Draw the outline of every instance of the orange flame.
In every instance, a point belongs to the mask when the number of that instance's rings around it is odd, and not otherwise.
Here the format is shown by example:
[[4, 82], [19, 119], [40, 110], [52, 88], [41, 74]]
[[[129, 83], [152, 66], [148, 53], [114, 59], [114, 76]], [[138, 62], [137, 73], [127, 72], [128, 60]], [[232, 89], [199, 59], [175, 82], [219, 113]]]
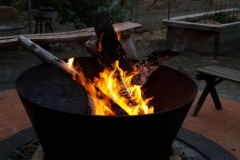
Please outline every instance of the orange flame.
[[[103, 49], [101, 43], [99, 43], [98, 44], [98, 52], [101, 52]], [[100, 36], [100, 42], [102, 41], [102, 38], [104, 33], [103, 32]]]
[[119, 42], [121, 39], [121, 33], [115, 32], [118, 40]]
[[67, 64], [69, 68], [74, 68], [73, 64], [74, 60], [73, 56], [72, 58], [69, 58]]
[[[114, 70], [110, 70], [107, 68], [104, 69], [104, 71], [99, 73], [99, 78], [97, 77], [94, 78], [93, 82], [92, 82], [85, 77], [81, 70], [77, 70], [82, 73], [77, 77], [77, 80], [74, 76], [73, 79], [78, 81], [79, 82], [84, 86], [88, 93], [91, 98], [92, 103], [91, 105], [93, 112], [93, 114], [98, 115], [117, 115], [111, 109], [111, 104], [109, 100], [109, 98], [115, 102], [117, 104], [130, 115], [131, 115], [149, 114], [154, 112], [153, 106], [149, 107], [148, 103], [151, 98], [147, 99], [143, 99], [142, 94], [141, 86], [131, 84], [131, 79], [134, 75], [135, 73], [130, 74], [123, 71], [119, 66], [119, 62], [117, 60], [114, 65], [115, 69]], [[129, 100], [129, 99], [123, 96], [119, 93], [120, 88], [118, 77], [117, 79], [116, 74], [120, 74], [121, 77], [125, 87], [132, 98], [136, 103], [136, 105], [132, 106], [128, 104]], [[72, 58], [68, 64], [74, 63], [73, 62]], [[102, 93], [106, 95], [105, 98], [102, 94]]]

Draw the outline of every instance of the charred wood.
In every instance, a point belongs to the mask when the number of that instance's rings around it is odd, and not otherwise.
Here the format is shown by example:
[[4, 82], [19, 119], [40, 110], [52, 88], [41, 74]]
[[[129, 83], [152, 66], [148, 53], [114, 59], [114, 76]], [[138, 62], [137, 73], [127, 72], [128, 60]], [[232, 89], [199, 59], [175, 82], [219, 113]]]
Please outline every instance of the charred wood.
[[93, 24], [96, 35], [99, 40], [98, 43], [99, 48], [100, 46], [100, 52], [105, 60], [102, 61], [107, 64], [105, 65], [107, 66], [111, 66], [117, 59], [119, 62], [119, 67], [125, 71], [132, 71], [132, 69], [128, 59], [121, 44], [113, 27], [113, 24], [110, 18], [109, 12], [108, 11], [104, 11], [102, 12], [96, 13], [93, 18]]
[[149, 77], [154, 71], [158, 69], [158, 68], [162, 63], [175, 57], [182, 53], [182, 51], [175, 51], [167, 49], [165, 50], [156, 50], [151, 53], [146, 59], [141, 60], [134, 65], [135, 69], [139, 73], [132, 77], [131, 83], [135, 85], [142, 85], [146, 83]]
[[[98, 48], [98, 38], [95, 36], [94, 36], [91, 38], [86, 42], [85, 43], [85, 47], [88, 49], [86, 50], [94, 56], [92, 57], [96, 57], [99, 63], [99, 64], [112, 70], [114, 70], [114, 68], [112, 62], [106, 62], [106, 57], [104, 57], [104, 54], [100, 53], [97, 48]], [[119, 92], [121, 96], [123, 96], [129, 100], [129, 105], [132, 106], [136, 105], [136, 103], [132, 98], [129, 93], [128, 93], [124, 83], [123, 84], [122, 78], [119, 73], [118, 71], [116, 74], [115, 72], [115, 76], [118, 80], [119, 86], [122, 86], [119, 88], [121, 88]]]
[[[129, 33], [121, 33], [121, 37], [120, 42], [126, 55], [128, 59], [137, 59], [137, 52], [134, 44], [131, 38]], [[96, 35], [94, 35], [85, 42], [84, 45], [88, 53], [89, 52], [94, 57], [98, 59], [100, 64], [103, 66], [104, 66], [104, 64], [100, 62], [103, 61], [104, 63], [104, 60], [101, 54], [98, 49], [98, 45], [99, 41]], [[132, 66], [131, 62], [130, 65], [131, 66]]]
[[[139, 61], [135, 64], [134, 64], [132, 68], [136, 68], [134, 69], [139, 73], [132, 77], [132, 84], [137, 85], [142, 85], [146, 83], [148, 79], [148, 78], [163, 62], [171, 59], [182, 53], [182, 51], [175, 51], [170, 49], [166, 49], [164, 50], [156, 50], [154, 51], [147, 57], [146, 58]], [[102, 56], [100, 52], [99, 53], [97, 49], [98, 47], [98, 38], [95, 36], [91, 38], [86, 42], [85, 41], [85, 46], [88, 52], [90, 53], [99, 60], [99, 63], [104, 66], [104, 64], [100, 62], [104, 62], [104, 59], [100, 56]]]
[[[100, 65], [104, 66], [102, 67], [107, 67], [111, 69], [112, 70], [114, 69], [112, 65], [113, 64], [106, 66], [106, 62], [104, 56], [103, 58], [103, 54], [100, 53], [97, 48], [98, 48], [98, 38], [95, 36], [94, 36], [91, 38], [84, 44], [88, 52], [92, 54], [93, 57], [96, 57]], [[121, 88], [119, 92], [120, 94], [121, 95], [128, 99], [129, 99], [129, 105], [131, 106], [136, 105], [136, 104], [132, 98], [127, 91], [127, 90], [123, 82], [121, 77], [118, 72], [115, 75], [115, 76], [118, 80], [120, 87], [121, 85], [120, 89]]]
[[[110, 19], [109, 12], [107, 11], [103, 11], [105, 12], [100, 12], [95, 15], [94, 14], [93, 23], [96, 34], [96, 37], [85, 43], [85, 45], [88, 49], [88, 50], [93, 56], [97, 57], [99, 61], [102, 66], [107, 67], [113, 70], [114, 68], [115, 61], [119, 61], [119, 67], [124, 71], [131, 72], [132, 68], [124, 50], [120, 42], [120, 38], [118, 39], [117, 35], [112, 25], [113, 25]], [[116, 77], [118, 80], [119, 84], [121, 87], [119, 94], [123, 96], [129, 100], [128, 105], [133, 106], [137, 104], [132, 98], [130, 94], [128, 92], [122, 80], [122, 78], [119, 73], [116, 73]]]
[[[98, 97], [98, 101], [99, 100], [105, 99], [103, 100], [106, 101], [110, 104], [108, 106], [110, 110], [111, 110], [115, 113], [114, 114], [118, 116], [118, 115], [125, 116], [129, 114], [116, 103], [110, 98], [103, 93], [101, 91], [101, 95], [102, 96]], [[97, 88], [96, 88], [99, 92], [101, 90]]]
[[100, 65], [104, 67], [108, 67], [112, 65], [110, 61], [109, 62], [107, 57], [106, 59], [106, 56], [99, 51], [98, 48], [99, 40], [97, 36], [96, 35], [92, 37], [89, 40], [84, 43], [84, 45], [89, 53], [91, 53], [93, 57], [95, 57], [98, 61]]

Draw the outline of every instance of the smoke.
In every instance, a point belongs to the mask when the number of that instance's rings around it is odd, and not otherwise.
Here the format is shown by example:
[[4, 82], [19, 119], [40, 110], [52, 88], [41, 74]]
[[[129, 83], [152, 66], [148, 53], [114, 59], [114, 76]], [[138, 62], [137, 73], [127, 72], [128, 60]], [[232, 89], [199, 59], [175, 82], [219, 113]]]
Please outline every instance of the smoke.
[[181, 52], [179, 51], [184, 51], [185, 49], [186, 44], [186, 40], [185, 40], [182, 38], [178, 38], [176, 37], [175, 39], [170, 41], [169, 43], [168, 41], [168, 48], [174, 51]]
[[170, 49], [176, 51], [184, 51], [186, 47], [186, 46], [188, 43], [186, 36], [188, 36], [185, 34], [187, 34], [184, 29], [170, 29], [172, 30], [168, 31], [169, 32], [167, 36], [167, 45], [168, 49]]

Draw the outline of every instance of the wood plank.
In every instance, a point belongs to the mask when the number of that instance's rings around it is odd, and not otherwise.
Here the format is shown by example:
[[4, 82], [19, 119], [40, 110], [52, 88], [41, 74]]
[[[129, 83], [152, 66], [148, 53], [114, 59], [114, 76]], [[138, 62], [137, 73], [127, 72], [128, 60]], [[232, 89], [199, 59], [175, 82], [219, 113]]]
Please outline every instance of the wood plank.
[[207, 43], [203, 41], [202, 41], [195, 40], [195, 41], [186, 40], [186, 48], [184, 49], [191, 51], [199, 53], [206, 53], [213, 54], [214, 52], [214, 43]]
[[196, 71], [204, 74], [213, 76], [224, 79], [225, 80], [234, 81], [232, 82], [240, 83], [240, 71], [227, 68], [219, 66], [207, 66], [205, 67], [196, 69]]
[[[53, 33], [33, 34], [28, 34], [22, 35], [25, 37], [29, 39], [35, 43], [40, 44], [50, 44], [63, 43], [80, 42], [84, 42], [94, 35], [95, 35], [95, 33], [93, 27], [90, 28], [89, 28], [73, 31], [67, 32]], [[138, 23], [135, 23], [128, 21], [125, 22], [113, 24], [113, 26], [116, 32], [123, 32], [128, 31], [132, 29], [140, 28], [143, 26], [142, 25]], [[12, 36], [0, 37], [0, 48], [5, 48], [10, 47], [19, 46], [18, 41], [18, 35], [14, 36]]]
[[57, 18], [58, 15], [56, 11], [47, 11], [49, 12], [45, 11], [42, 11], [34, 9], [32, 11], [32, 16], [34, 17], [49, 18]]
[[218, 33], [213, 32], [198, 30], [189, 29], [185, 29], [169, 27], [167, 28], [168, 30], [167, 34], [170, 34], [168, 35], [176, 38], [181, 38], [193, 40], [203, 41], [210, 42], [210, 43], [215, 41], [215, 35]]

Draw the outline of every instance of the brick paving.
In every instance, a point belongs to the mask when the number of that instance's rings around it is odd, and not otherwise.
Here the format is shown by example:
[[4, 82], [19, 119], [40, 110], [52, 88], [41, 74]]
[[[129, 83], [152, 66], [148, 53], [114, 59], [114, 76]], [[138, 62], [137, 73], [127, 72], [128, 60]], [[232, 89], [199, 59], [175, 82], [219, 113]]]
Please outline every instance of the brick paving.
[[[240, 102], [231, 101], [231, 100], [220, 97], [223, 108], [222, 110], [216, 110], [214, 105], [210, 96], [208, 96], [197, 116], [193, 117], [191, 115], [194, 107], [201, 93], [199, 92], [182, 126], [184, 128], [202, 135], [220, 145], [227, 150], [240, 159]], [[0, 92], [0, 141], [24, 129], [31, 127], [31, 124], [19, 97], [15, 89], [12, 89]]]

